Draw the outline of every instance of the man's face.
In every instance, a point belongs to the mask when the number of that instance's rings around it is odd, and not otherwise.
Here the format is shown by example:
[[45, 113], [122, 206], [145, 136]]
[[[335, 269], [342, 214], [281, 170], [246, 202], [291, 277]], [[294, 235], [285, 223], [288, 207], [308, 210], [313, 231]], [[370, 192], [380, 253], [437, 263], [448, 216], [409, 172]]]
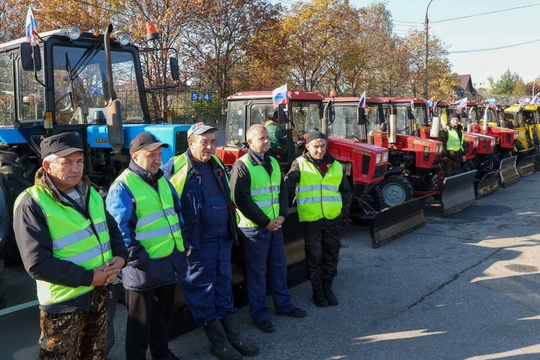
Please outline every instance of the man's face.
[[150, 151], [143, 149], [136, 152], [131, 155], [134, 162], [143, 169], [150, 172], [153, 176], [157, 173], [161, 165], [162, 159], [162, 147], [158, 147], [157, 149]]
[[213, 131], [209, 131], [200, 135], [192, 135], [189, 141], [189, 147], [192, 158], [196, 161], [201, 162], [206, 162], [210, 160], [214, 151], [215, 141], [215, 135]]
[[262, 129], [255, 131], [249, 139], [247, 139], [249, 145], [252, 150], [258, 153], [262, 154], [266, 153], [269, 149], [270, 144], [268, 132], [266, 129], [262, 128]]
[[324, 156], [326, 152], [326, 140], [321, 138], [317, 139], [315, 139], [311, 141], [307, 144], [307, 148], [310, 156], [314, 159], [321, 160]]
[[53, 162], [43, 161], [43, 169], [47, 172], [53, 183], [59, 190], [64, 191], [71, 189], [79, 183], [83, 174], [84, 166], [83, 151], [78, 151], [65, 157], [57, 157]]

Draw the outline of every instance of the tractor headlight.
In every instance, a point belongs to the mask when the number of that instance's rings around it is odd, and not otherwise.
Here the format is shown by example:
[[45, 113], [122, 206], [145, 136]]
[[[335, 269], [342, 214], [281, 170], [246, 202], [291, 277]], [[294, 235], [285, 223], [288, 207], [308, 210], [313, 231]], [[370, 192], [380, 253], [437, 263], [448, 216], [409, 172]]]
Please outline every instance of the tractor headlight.
[[131, 39], [129, 35], [127, 34], [121, 34], [117, 39], [119, 43], [123, 46], [127, 45], [129, 44]]
[[76, 27], [72, 27], [68, 29], [66, 34], [72, 41], [76, 40], [80, 37], [81, 33], [80, 29]]
[[381, 156], [382, 157], [380, 153], [377, 153], [376, 156], [376, 164], [380, 164], [381, 160]]
[[384, 152], [383, 157], [383, 162], [388, 162], [388, 152]]
[[477, 148], [478, 146], [478, 138], [475, 138], [474, 141], [474, 147]]
[[494, 139], [492, 139], [491, 142], [491, 147], [494, 148], [496, 144], [496, 140]]

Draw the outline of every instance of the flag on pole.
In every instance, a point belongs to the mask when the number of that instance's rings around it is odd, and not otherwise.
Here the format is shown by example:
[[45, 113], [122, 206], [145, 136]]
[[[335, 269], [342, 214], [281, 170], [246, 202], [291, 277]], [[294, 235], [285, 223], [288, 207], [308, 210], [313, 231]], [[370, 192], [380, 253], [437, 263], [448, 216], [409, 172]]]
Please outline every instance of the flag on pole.
[[485, 101], [486, 107], [495, 107], [496, 105], [496, 99], [486, 99]]
[[278, 108], [280, 104], [287, 104], [288, 102], [288, 97], [287, 84], [285, 84], [273, 90], [272, 93], [273, 109], [274, 109]]
[[26, 16], [26, 37], [27, 41], [33, 43], [31, 44], [35, 44], [39, 43], [38, 33], [33, 14], [31, 7], [30, 5]]
[[358, 104], [358, 108], [366, 108], [366, 91], [364, 91], [361, 96]]
[[467, 98], [463, 98], [459, 100], [455, 103], [457, 109], [464, 108], [468, 107], [467, 106]]

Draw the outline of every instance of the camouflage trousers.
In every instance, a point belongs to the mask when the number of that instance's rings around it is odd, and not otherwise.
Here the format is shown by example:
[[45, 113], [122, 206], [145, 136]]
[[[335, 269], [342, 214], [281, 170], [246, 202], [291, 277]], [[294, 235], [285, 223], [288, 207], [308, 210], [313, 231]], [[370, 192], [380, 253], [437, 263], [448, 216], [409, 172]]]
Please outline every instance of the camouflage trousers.
[[66, 313], [48, 313], [40, 310], [40, 320], [41, 334], [38, 343], [40, 350], [39, 358], [48, 360], [99, 359], [107, 359], [108, 347], [107, 335], [108, 325], [108, 319], [106, 310], [107, 296], [107, 287], [96, 287], [90, 294], [90, 305], [88, 311], [77, 311]]
[[455, 159], [447, 156], [444, 156], [442, 160], [441, 167], [442, 173], [444, 178], [454, 175], [458, 174], [460, 172], [461, 166], [461, 161]]

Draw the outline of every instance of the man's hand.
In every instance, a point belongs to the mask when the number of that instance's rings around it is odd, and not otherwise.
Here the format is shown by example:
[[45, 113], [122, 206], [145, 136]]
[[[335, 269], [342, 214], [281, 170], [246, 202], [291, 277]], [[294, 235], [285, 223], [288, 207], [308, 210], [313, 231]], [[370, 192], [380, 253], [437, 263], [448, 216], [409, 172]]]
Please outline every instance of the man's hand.
[[117, 279], [117, 273], [121, 271], [121, 270], [125, 264], [125, 260], [120, 257], [114, 257], [102, 266], [93, 269], [94, 275], [92, 285], [97, 286], [106, 286], [116, 281]]
[[282, 225], [285, 220], [286, 219], [282, 216], [278, 216], [278, 218], [270, 220], [271, 221], [267, 224], [266, 229], [269, 231], [276, 231], [282, 228]]

